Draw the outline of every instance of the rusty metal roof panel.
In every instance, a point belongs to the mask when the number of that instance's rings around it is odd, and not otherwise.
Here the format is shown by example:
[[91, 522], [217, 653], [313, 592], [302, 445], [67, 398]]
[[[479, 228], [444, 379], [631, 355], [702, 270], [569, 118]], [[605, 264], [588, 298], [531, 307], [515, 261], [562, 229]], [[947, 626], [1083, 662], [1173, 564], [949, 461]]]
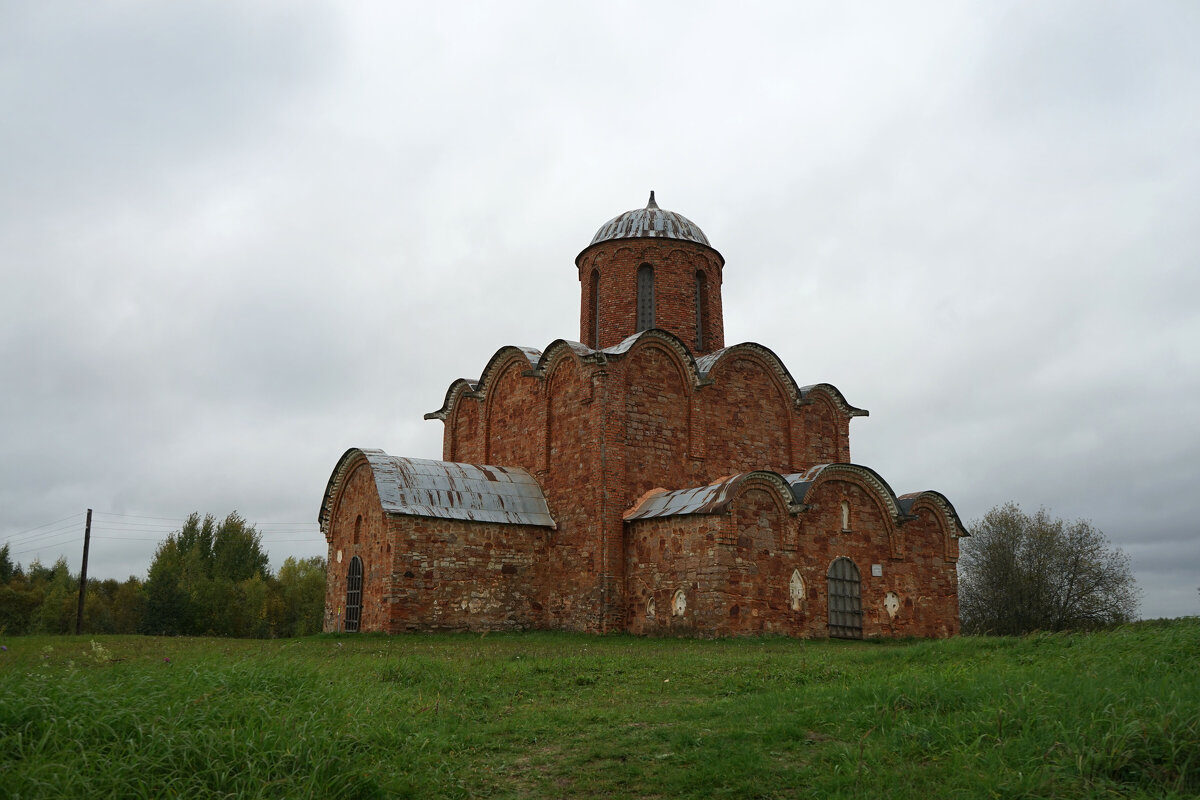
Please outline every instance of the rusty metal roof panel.
[[746, 473], [740, 473], [709, 485], [673, 491], [663, 491], [645, 498], [632, 509], [624, 515], [625, 521], [690, 514], [712, 514], [722, 512], [733, 498], [738, 484]]
[[469, 464], [391, 456], [379, 450], [362, 450], [373, 470], [377, 489], [384, 511], [391, 514], [556, 527], [540, 486], [530, 473], [522, 468]]

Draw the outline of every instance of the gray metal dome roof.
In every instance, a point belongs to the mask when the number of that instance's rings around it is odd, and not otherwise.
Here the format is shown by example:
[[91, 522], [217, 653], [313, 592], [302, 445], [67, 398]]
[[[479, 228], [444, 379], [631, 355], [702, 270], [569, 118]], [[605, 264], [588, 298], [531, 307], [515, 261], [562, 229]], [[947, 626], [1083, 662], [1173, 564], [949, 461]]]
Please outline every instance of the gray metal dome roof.
[[705, 235], [697, 225], [682, 215], [658, 207], [652, 190], [646, 208], [628, 211], [608, 221], [596, 233], [588, 247], [608, 240], [639, 238], [667, 238], [694, 242], [711, 247]]

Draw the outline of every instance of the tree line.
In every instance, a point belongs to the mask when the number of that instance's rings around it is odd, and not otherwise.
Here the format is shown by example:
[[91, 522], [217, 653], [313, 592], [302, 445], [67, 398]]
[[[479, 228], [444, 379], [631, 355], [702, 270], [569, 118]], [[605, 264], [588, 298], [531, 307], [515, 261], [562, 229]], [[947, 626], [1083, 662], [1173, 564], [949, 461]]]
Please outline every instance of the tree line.
[[[287, 558], [276, 574], [271, 573], [259, 532], [234, 512], [218, 522], [212, 515], [191, 514], [180, 530], [170, 534], [157, 547], [145, 581], [131, 575], [126, 581], [88, 579], [81, 632], [95, 634], [133, 634], [226, 636], [256, 638], [303, 636], [320, 632], [323, 620], [326, 564], [323, 557]], [[0, 549], [0, 635], [75, 633], [80, 576], [71, 573], [63, 557], [50, 567], [35, 561], [26, 568], [12, 562], [7, 544]]]
[[[194, 513], [158, 546], [145, 580], [88, 580], [81, 632], [250, 637], [290, 637], [320, 633], [324, 612], [326, 559], [287, 559], [276, 574], [271, 574], [259, 533], [234, 512], [221, 521]], [[1043, 509], [1029, 515], [1013, 502], [995, 507], [971, 525], [971, 536], [961, 541], [959, 597], [963, 633], [1017, 635], [1037, 630], [1050, 631], [1096, 629], [1136, 619], [1140, 596], [1129, 558], [1088, 520], [1063, 521]], [[12, 562], [7, 544], [0, 549], [0, 634], [66, 634], [75, 632], [79, 581], [61, 557], [52, 567], [35, 561], [26, 569]]]

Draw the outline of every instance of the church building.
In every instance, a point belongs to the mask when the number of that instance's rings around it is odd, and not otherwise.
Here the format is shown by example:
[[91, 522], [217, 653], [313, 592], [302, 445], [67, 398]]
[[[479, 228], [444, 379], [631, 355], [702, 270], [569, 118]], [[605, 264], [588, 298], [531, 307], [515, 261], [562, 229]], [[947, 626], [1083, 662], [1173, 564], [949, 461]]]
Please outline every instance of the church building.
[[575, 260], [581, 292], [579, 338], [555, 340], [543, 349], [509, 345], [496, 351], [477, 379], [451, 382], [441, 407], [425, 416], [445, 424], [442, 461], [394, 456], [380, 450], [351, 448], [336, 463], [318, 515], [328, 546], [325, 631], [387, 631], [556, 629], [660, 635], [718, 636], [768, 634], [808, 637], [950, 636], [958, 633], [957, 538], [968, 535], [952, 504], [936, 490], [897, 495], [877, 472], [850, 459], [849, 421], [865, 414], [828, 383], [800, 385], [771, 349], [751, 342], [725, 346], [721, 294], [725, 260], [693, 221], [658, 206], [652, 192], [647, 207], [626, 212], [605, 223]]

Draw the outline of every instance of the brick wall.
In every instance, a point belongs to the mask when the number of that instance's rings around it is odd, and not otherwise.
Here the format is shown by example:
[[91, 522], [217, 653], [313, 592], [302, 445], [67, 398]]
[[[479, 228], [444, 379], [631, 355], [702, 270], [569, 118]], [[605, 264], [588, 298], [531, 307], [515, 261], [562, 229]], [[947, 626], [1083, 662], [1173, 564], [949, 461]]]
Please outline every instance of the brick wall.
[[[850, 558], [860, 570], [864, 636], [946, 636], [958, 633], [955, 564], [939, 555], [949, 537], [941, 519], [929, 511], [901, 527], [901, 535], [872, 488], [844, 480], [832, 480], [815, 485], [809, 494], [813, 502], [807, 511], [789, 514], [774, 487], [746, 483], [727, 513], [669, 517], [632, 522], [627, 541], [629, 630], [642, 634], [735, 635], [774, 633], [806, 637], [828, 636], [827, 570], [837, 557]], [[906, 537], [923, 541], [914, 557], [893, 557], [893, 540]], [[679, 590], [685, 592], [686, 608], [676, 615], [670, 601]], [[850, 529], [842, 529], [842, 499], [850, 503]], [[796, 576], [803, 585], [802, 597], [792, 591]], [[888, 592], [895, 594], [894, 616], [888, 609]], [[880, 565], [881, 576], [872, 575], [872, 565]]]
[[[662, 239], [625, 239], [598, 244], [581, 254], [577, 262], [581, 291], [581, 314], [580, 341], [590, 346], [595, 345], [596, 307], [592, 276], [595, 271], [599, 276], [599, 344], [601, 348], [614, 346], [637, 331], [637, 271], [642, 264], [649, 264], [655, 271], [655, 327], [672, 331], [697, 353], [710, 352], [724, 347], [723, 315], [721, 297], [722, 261], [713, 249], [692, 242]], [[696, 276], [700, 271], [704, 278], [701, 315], [704, 331], [702, 347], [697, 347]]]
[[546, 562], [547, 545], [552, 532], [540, 527], [404, 516], [391, 519], [391, 536], [397, 545], [391, 579], [394, 587], [385, 630], [394, 633], [429, 630], [513, 630], [546, 626], [545, 611], [536, 588]]

